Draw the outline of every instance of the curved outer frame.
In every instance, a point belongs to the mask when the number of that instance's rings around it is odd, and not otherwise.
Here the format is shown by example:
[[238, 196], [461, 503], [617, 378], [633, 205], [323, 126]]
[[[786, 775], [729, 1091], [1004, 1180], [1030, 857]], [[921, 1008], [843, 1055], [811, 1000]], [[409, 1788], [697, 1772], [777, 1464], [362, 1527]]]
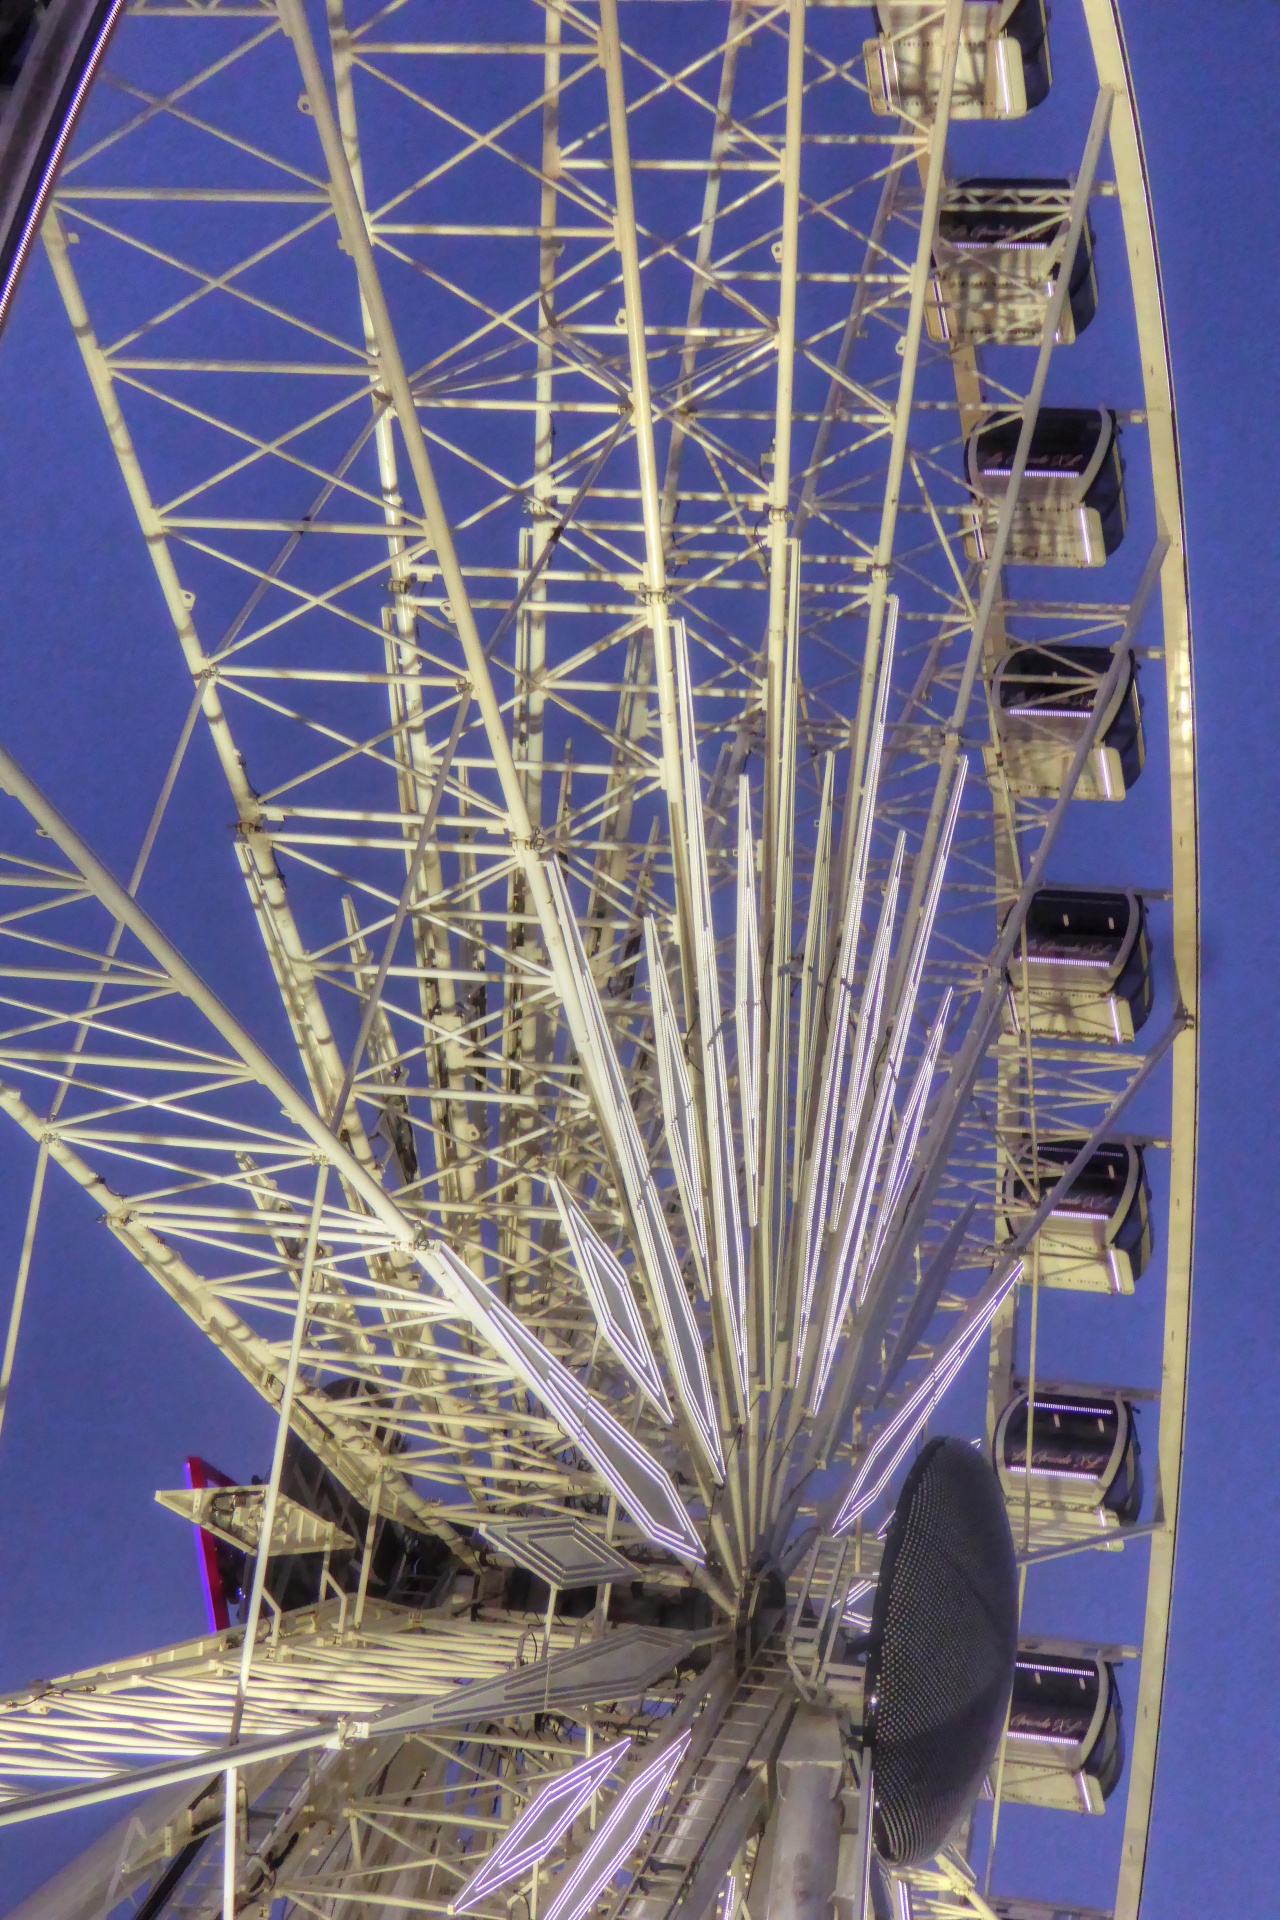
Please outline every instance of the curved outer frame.
[[1161, 575], [1170, 759], [1173, 955], [1178, 992], [1189, 1019], [1172, 1046], [1171, 1137], [1166, 1296], [1158, 1441], [1157, 1527], [1151, 1541], [1141, 1675], [1131, 1737], [1123, 1846], [1114, 1920], [1137, 1920], [1145, 1871], [1165, 1676], [1184, 1443], [1194, 1227], [1195, 1163], [1198, 1114], [1199, 881], [1192, 659], [1183, 497], [1164, 297], [1155, 240], [1150, 188], [1128, 61], [1116, 0], [1082, 0], [1099, 81], [1116, 90], [1109, 138], [1125, 234], [1141, 357], [1153, 484], [1159, 530], [1170, 540]]
[[[1145, 1862], [1164, 1681], [1185, 1421], [1186, 1373], [1194, 1210], [1194, 1162], [1198, 1093], [1198, 862], [1190, 637], [1181, 485], [1165, 317], [1146, 170], [1124, 43], [1114, 0], [1082, 0], [1100, 81], [1115, 90], [1110, 143], [1127, 244], [1142, 363], [1157, 519], [1170, 544], [1161, 572], [1170, 739], [1174, 958], [1180, 998], [1190, 1019], [1174, 1043], [1167, 1285], [1159, 1440], [1158, 1527], [1152, 1539], [1141, 1679], [1133, 1728], [1122, 1860], [1115, 1912], [1118, 1920], [1133, 1920], [1139, 1908]], [[71, 80], [55, 93], [23, 152], [34, 156], [21, 183], [0, 204], [0, 235], [4, 241], [0, 320], [19, 273], [29, 238], [117, 8], [76, 7], [67, 4], [46, 17], [41, 44], [59, 27]], [[33, 64], [23, 76], [24, 99], [34, 104], [38, 74]], [[73, 13], [85, 27], [69, 55], [67, 33]]]

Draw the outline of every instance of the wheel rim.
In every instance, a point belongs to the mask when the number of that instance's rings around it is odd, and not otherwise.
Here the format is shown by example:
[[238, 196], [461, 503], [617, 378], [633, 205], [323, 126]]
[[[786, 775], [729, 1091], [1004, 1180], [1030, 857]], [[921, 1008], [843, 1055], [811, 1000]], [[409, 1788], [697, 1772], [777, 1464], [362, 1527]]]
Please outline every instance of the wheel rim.
[[[289, 1422], [370, 1525], [443, 1541], [480, 1608], [388, 1690], [377, 1676], [414, 1623], [354, 1569], [319, 1680], [290, 1640], [284, 1689], [193, 1649], [202, 1705], [183, 1730], [195, 1767], [228, 1736], [247, 1746], [432, 1695], [443, 1670], [476, 1682], [629, 1621], [617, 1581], [600, 1581], [588, 1630], [551, 1607], [532, 1638], [491, 1564], [532, 1565], [501, 1523], [571, 1515], [635, 1567], [658, 1669], [619, 1704], [572, 1670], [549, 1749], [516, 1697], [478, 1732], [438, 1744], [438, 1780], [399, 1728], [334, 1745], [327, 1792], [358, 1798], [380, 1869], [433, 1906], [451, 1901], [477, 1838], [455, 1815], [417, 1832], [458, 1763], [483, 1774], [465, 1816], [498, 1837], [540, 1779], [630, 1737], [600, 1808], [639, 1820], [612, 1908], [718, 1899], [732, 1920], [768, 1830], [769, 1798], [708, 1820], [715, 1843], [685, 1859], [675, 1835], [713, 1756], [746, 1725], [771, 1763], [796, 1695], [840, 1714], [860, 1767], [833, 1625], [877, 1573], [876, 1524], [931, 1410], [970, 1353], [989, 1352], [988, 1437], [1017, 1393], [1116, 1388], [1099, 1262], [1055, 1227], [1048, 1177], [1010, 1208], [1006, 1168], [1049, 1138], [1079, 1147], [1067, 1178], [1127, 1129], [1159, 1141], [1157, 1264], [1122, 1305], [1164, 1334], [1146, 1450], [1157, 1492], [1135, 1523], [1150, 1555], [1124, 1814], [1086, 1843], [1136, 1913], [1153, 1785], [1181, 1455], [1195, 1135], [1197, 910], [1190, 664], [1176, 435], [1145, 172], [1117, 15], [1086, 0], [1054, 83], [1083, 114], [1003, 124], [870, 115], [857, 34], [839, 8], [682, 8], [668, 46], [628, 10], [489, 18], [484, 40], [442, 48], [433, 9], [415, 39], [255, 12], [127, 18], [52, 197], [43, 236], [234, 802], [237, 857], [272, 974], [225, 1011], [100, 869], [14, 766], [3, 854], [14, 901], [43, 909], [34, 987], [26, 924], [10, 924], [0, 1104], [101, 1204], [116, 1234], [286, 1416], [264, 1505], [277, 1508]], [[1067, 397], [1119, 409], [1131, 525], [1102, 574], [992, 567], [1044, 531], [970, 498], [963, 445], [977, 424], [1023, 405], [1035, 351], [931, 342], [929, 240], [955, 165], [995, 172], [1004, 140], [1028, 175], [1100, 166], [1093, 211], [1110, 390]], [[1112, 762], [1052, 716], [1015, 740], [996, 691], [999, 663], [1017, 648], [1113, 647], [1139, 645], [1148, 737], [1138, 875], [1101, 846]], [[1115, 964], [1036, 949], [1034, 895], [1081, 879], [1144, 901]], [[1035, 1582], [1085, 1549], [1084, 1509], [1041, 1494], [1034, 1456], [1010, 1524]], [[62, 1738], [143, 1768], [173, 1739], [174, 1699], [128, 1662], [134, 1733], [96, 1747], [71, 1712]], [[1013, 1728], [995, 1770], [995, 1880], [976, 1824], [978, 1887], [996, 1888], [1038, 1781]], [[253, 1823], [279, 1826], [309, 1762], [264, 1754], [233, 1861], [253, 1897]], [[916, 1913], [968, 1900], [954, 1856], [895, 1881]], [[535, 1874], [567, 1914], [592, 1883], [558, 1871], [591, 1851], [580, 1822]], [[15, 1802], [75, 1772], [42, 1735], [33, 1767], [0, 1766]], [[327, 1849], [320, 1891], [351, 1888], [364, 1860], [353, 1838]], [[158, 1903], [192, 1897], [223, 1870], [205, 1843]], [[662, 1774], [666, 1710], [682, 1707], [696, 1734]], [[1079, 345], [1041, 354], [1053, 406]], [[1137, 988], [1148, 938], [1161, 955], [1150, 1021]], [[16, 1014], [35, 1007], [53, 1045], [37, 1062]], [[1064, 778], [1098, 801], [1054, 802]], [[17, 1755], [35, 1707], [11, 1713]]]

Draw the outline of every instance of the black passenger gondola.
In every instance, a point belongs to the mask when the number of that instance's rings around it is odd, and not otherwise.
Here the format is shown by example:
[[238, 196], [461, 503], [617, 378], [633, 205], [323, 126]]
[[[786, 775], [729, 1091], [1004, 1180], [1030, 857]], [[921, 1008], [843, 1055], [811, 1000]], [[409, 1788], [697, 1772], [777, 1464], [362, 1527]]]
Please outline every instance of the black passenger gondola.
[[[1040, 340], [1068, 229], [1071, 189], [1068, 181], [974, 178], [949, 189], [940, 210], [926, 323], [931, 338], [943, 344], [1036, 344]], [[1072, 265], [1067, 296], [1055, 337], [1058, 344], [1070, 344], [1092, 322], [1097, 306], [1093, 231], [1086, 218]]]
[[[996, 1425], [992, 1457], [1007, 1501], [1016, 1539], [1028, 1528], [1033, 1545], [1045, 1546], [1083, 1535], [1121, 1531], [1137, 1522], [1142, 1502], [1141, 1454], [1133, 1405], [1119, 1395], [1055, 1386], [1035, 1393], [1033, 1415], [1029, 1393], [1020, 1392], [1007, 1404]], [[1030, 1467], [1028, 1471], [1028, 1434], [1030, 1438]]]
[[[1030, 449], [1013, 514], [1005, 560], [1012, 564], [1081, 567], [1101, 566], [1123, 541], [1126, 522], [1123, 470], [1115, 412], [1099, 408], [1041, 408], [1031, 435]], [[987, 560], [1011, 476], [1021, 428], [1019, 415], [1000, 416], [970, 434], [965, 451], [966, 478], [975, 502], [965, 536], [966, 553], [975, 563]]]
[[[1035, 1237], [1040, 1284], [1083, 1291], [1129, 1294], [1149, 1262], [1152, 1249], [1150, 1194], [1142, 1148], [1135, 1142], [1116, 1138], [1097, 1148]], [[1007, 1165], [1003, 1183], [1003, 1227], [1012, 1238], [1085, 1144], [1077, 1135], [1038, 1140], [1033, 1161], [1031, 1140], [1025, 1140]]]
[[1113, 1665], [1101, 1654], [1083, 1649], [1068, 1652], [1055, 1645], [1022, 1641], [1017, 1658], [1007, 1731], [1002, 1790], [1006, 1800], [1072, 1811], [1099, 1813], [1119, 1782], [1125, 1760], [1121, 1700]]
[[[1019, 117], [1045, 100], [1051, 83], [1046, 0], [968, 0], [963, 9], [950, 117], [1000, 119]], [[877, 37], [863, 44], [871, 106], [876, 113], [930, 116], [936, 104], [941, 83], [945, 11], [932, 0], [879, 0], [872, 10]]]
[[1131, 1041], [1149, 1016], [1153, 997], [1152, 972], [1144, 903], [1137, 893], [1052, 887], [1038, 891], [1032, 898], [1025, 925], [1025, 968], [1021, 940], [1010, 960], [1009, 1018], [1015, 1030], [1027, 1019], [1034, 1034], [1063, 1035], [1120, 1043]]
[[[1114, 662], [1111, 650], [1104, 647], [1054, 647], [1042, 645], [1017, 647], [998, 664], [993, 680], [994, 709], [1001, 767], [1012, 792], [1025, 796], [1057, 796]], [[1075, 798], [1120, 801], [1141, 773], [1145, 757], [1137, 663], [1130, 649], [1099, 720], [1092, 749], [1076, 783]]]

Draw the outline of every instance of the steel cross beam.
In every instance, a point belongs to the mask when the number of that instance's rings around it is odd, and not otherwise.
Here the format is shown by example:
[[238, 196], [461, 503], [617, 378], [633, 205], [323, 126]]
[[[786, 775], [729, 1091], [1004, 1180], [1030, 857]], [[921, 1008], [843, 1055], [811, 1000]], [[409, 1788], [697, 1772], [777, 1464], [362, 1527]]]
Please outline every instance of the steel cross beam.
[[[239, 1057], [251, 1077], [275, 1099], [286, 1116], [310, 1142], [320, 1162], [333, 1168], [391, 1237], [393, 1245], [407, 1258], [418, 1260], [429, 1254], [430, 1244], [425, 1231], [407, 1219], [396, 1202], [266, 1053], [130, 894], [119, 883], [7, 750], [0, 746], [0, 787], [13, 796], [82, 876], [90, 890], [156, 960], [173, 983]], [[461, 1285], [454, 1283], [446, 1262], [431, 1260], [429, 1270], [435, 1282], [485, 1338], [474, 1301]], [[15, 1112], [17, 1097], [0, 1092], [0, 1103]], [[56, 1141], [50, 1149], [61, 1160], [66, 1152]], [[91, 1173], [83, 1184], [98, 1184]], [[154, 1253], [145, 1263], [156, 1269]], [[418, 1297], [406, 1287], [407, 1298]]]

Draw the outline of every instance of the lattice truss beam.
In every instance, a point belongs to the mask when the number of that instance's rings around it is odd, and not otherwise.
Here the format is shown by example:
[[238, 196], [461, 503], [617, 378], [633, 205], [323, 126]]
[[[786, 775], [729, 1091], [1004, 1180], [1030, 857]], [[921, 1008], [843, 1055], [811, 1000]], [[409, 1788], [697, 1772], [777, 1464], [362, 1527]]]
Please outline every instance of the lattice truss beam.
[[[1012, 1380], [1010, 1178], [1027, 1179], [1026, 1142], [1105, 1135], [1142, 1085], [1162, 1096], [1171, 1006], [1134, 1042], [1036, 1025], [1022, 922], [1090, 743], [1037, 795], [1012, 780], [1001, 753], [992, 676], [1011, 648], [1129, 645], [1154, 575], [1113, 599], [1012, 600], [976, 535], [963, 451], [972, 427], [1024, 404], [972, 351], [931, 347], [924, 323], [930, 244], [946, 174], [945, 122], [868, 118], [858, 36], [844, 7], [756, 1], [668, 10], [669, 46], [611, 3], [328, 8], [321, 45], [294, 6], [140, 4], [131, 7], [44, 226], [44, 240], [227, 785], [238, 861], [266, 959], [256, 1002], [222, 1010], [32, 800], [0, 809], [0, 1106], [92, 1196], [119, 1239], [267, 1399], [279, 1402], [304, 1269], [309, 1287], [294, 1428], [355, 1495], [474, 1558], [469, 1529], [504, 1512], [583, 1511], [652, 1571], [687, 1569], [722, 1619], [735, 1613], [759, 1553], [816, 1512], [808, 1470], [860, 1460], [946, 1357], [995, 1319], [993, 1397]], [[331, 1834], [294, 1856], [296, 1910], [329, 1915], [335, 1895], [444, 1911], [460, 1876], [450, 1831], [505, 1830], [542, 1749], [402, 1748], [285, 1766], [262, 1785], [261, 1815]], [[919, 1881], [920, 1911], [988, 1913], [957, 1860]], [[98, 1762], [73, 1728], [43, 1778]], [[30, 1777], [3, 1752], [9, 1792]]]
[[[370, 234], [488, 668], [501, 742], [475, 699], [447, 768], [445, 742], [474, 674], [406, 468], [369, 307], [343, 254], [294, 52], [271, 12], [215, 10], [179, 43], [169, 10], [140, 8], [89, 133], [64, 175], [45, 238], [144, 527], [238, 812], [237, 852], [315, 1108], [328, 1112], [416, 850], [414, 893], [340, 1124], [352, 1153], [419, 1232], [442, 1236], [497, 1287], [554, 1352], [591, 1375], [660, 1444], [640, 1398], [601, 1341], [545, 1180], [554, 1171], [615, 1248], [627, 1244], [615, 1128], [605, 1127], [528, 875], [553, 848], [647, 1156], [664, 1126], [642, 926], [651, 914], [687, 1035], [697, 1033], [700, 910], [671, 829], [699, 807], [722, 1005], [733, 1004], [735, 889], [740, 779], [748, 779], [766, 993], [794, 965], [804, 1061], [823, 1043], [851, 815], [847, 766], [863, 664], [852, 638], [875, 596], [887, 448], [896, 427], [927, 128], [849, 133], [860, 82], [836, 52], [842, 21], [815, 14], [797, 99], [778, 95], [787, 9], [746, 7], [673, 74], [627, 46], [624, 116], [612, 115], [595, 19], [572, 8], [532, 10], [542, 35], [508, 40], [496, 11], [482, 43], [387, 37], [399, 15], [332, 21], [335, 113]], [[162, 1052], [173, 1010], [120, 959], [82, 990], [96, 1001], [83, 1026], [60, 1007], [64, 1046], [81, 1045], [57, 1134], [87, 1156], [160, 1160], [163, 1188], [128, 1192], [128, 1219], [163, 1239], [184, 1300], [261, 1385], [278, 1378], [310, 1194], [298, 1142], [228, 1121], [248, 1092], [229, 1062], [153, 1058], [183, 1089], [143, 1093], [137, 1023]], [[558, 1500], [593, 1477], [556, 1459], [550, 1420], [512, 1406], [502, 1365], [421, 1285], [348, 1189], [322, 1224], [324, 1291], [305, 1354], [307, 1413], [334, 1428], [321, 1379], [378, 1395], [362, 1426], [399, 1434], [404, 1472], [469, 1486], [475, 1502]], [[905, 919], [922, 912], [910, 866], [934, 796], [938, 739], [952, 712], [977, 584], [959, 554], [967, 497], [957, 477], [964, 419], [948, 364], [917, 377], [911, 471], [896, 509], [895, 584], [903, 601], [867, 878], [868, 924], [906, 834]], [[991, 794], [972, 782], [959, 818], [908, 1048], [920, 1050], [947, 987], [957, 1036], [1045, 809], [1008, 801], [993, 856]], [[939, 1225], [982, 1194], [958, 1270], [990, 1265], [992, 1134], [1024, 1135], [1033, 1101], [1043, 1129], [1088, 1128], [1135, 1070], [1128, 1054], [1045, 1049], [1033, 1068], [979, 1091], [941, 1188]], [[803, 1180], [807, 1084], [775, 1038], [758, 1115], [784, 1191]], [[1124, 608], [1038, 606], [996, 614], [1052, 640], [1115, 639]], [[742, 1416], [724, 1375], [712, 1381], [722, 1448]], [[692, 738], [676, 712], [672, 645], [687, 656]], [[19, 937], [44, 939], [59, 876], [38, 874], [49, 895]], [[461, 1434], [485, 1455], [484, 1490], [457, 1464]], [[759, 1342], [767, 1275], [759, 1274], [743, 1333]], [[504, 750], [530, 830], [518, 845]], [[246, 129], [237, 101], [279, 102]], [[678, 1199], [658, 1156], [665, 1214]], [[368, 1458], [342, 1472], [367, 1490]], [[803, 507], [796, 541], [782, 498]]]

